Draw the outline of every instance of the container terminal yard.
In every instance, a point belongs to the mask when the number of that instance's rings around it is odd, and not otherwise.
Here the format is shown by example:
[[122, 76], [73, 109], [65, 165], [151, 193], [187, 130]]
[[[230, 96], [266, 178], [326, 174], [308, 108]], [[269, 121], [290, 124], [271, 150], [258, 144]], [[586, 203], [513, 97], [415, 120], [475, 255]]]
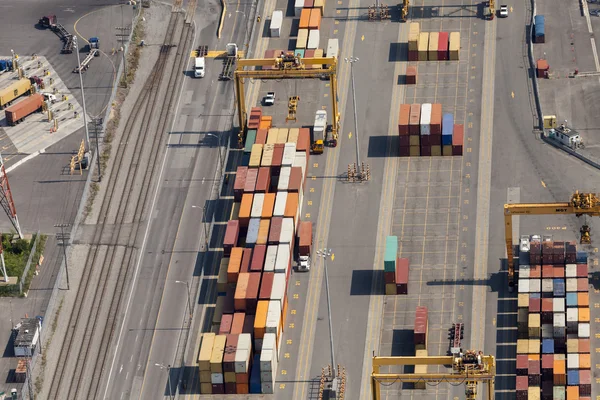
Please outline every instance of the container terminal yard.
[[[35, 335], [16, 329], [15, 354], [0, 358], [0, 371], [13, 370], [0, 390], [16, 398], [233, 399], [591, 399], [600, 396], [597, 380], [600, 353], [597, 218], [600, 214], [594, 101], [600, 72], [595, 41], [586, 36], [598, 23], [595, 1], [528, 1], [422, 0], [369, 4], [353, 0], [301, 0], [129, 2], [108, 1], [106, 5], [48, 4], [34, 13], [17, 11], [9, 0], [5, 6], [23, 32], [38, 31], [21, 44], [12, 33], [0, 49], [0, 80], [2, 150], [18, 163], [2, 165], [3, 231], [40, 229], [26, 217], [19, 227], [16, 212], [36, 206], [24, 194], [40, 168], [37, 160], [17, 150], [27, 142], [37, 156], [53, 146], [65, 147], [44, 157], [44, 173], [80, 180], [86, 202], [69, 223], [71, 244], [58, 253], [43, 310], [16, 303], [18, 318], [40, 314]], [[100, 114], [113, 124], [116, 136], [107, 156], [96, 157], [110, 142], [91, 143], [78, 114], [101, 125]], [[119, 77], [128, 67], [137, 78], [122, 82]], [[36, 140], [26, 130], [40, 131]], [[43, 273], [32, 284], [42, 285]]]

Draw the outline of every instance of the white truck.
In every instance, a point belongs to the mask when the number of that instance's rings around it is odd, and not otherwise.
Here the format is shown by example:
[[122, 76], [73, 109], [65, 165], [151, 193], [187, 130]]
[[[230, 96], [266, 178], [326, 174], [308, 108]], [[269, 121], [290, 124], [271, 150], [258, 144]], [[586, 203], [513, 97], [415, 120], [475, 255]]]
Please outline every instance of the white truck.
[[325, 140], [325, 136], [327, 125], [327, 111], [323, 110], [318, 110], [315, 115], [314, 126], [313, 130], [314, 136], [315, 141], [320, 139]]
[[195, 57], [194, 70], [194, 77], [199, 78], [203, 78], [205, 75], [205, 58], [203, 57], [197, 57], [196, 59]]

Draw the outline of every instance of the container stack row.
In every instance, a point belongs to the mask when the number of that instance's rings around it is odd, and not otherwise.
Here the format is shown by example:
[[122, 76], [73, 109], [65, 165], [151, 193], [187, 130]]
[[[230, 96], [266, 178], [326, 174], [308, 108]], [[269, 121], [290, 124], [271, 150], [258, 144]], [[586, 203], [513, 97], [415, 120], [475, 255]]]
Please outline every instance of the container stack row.
[[521, 246], [519, 254], [518, 305], [517, 326], [518, 330], [516, 365], [516, 396], [517, 400], [530, 398], [553, 399], [591, 399], [590, 315], [587, 253], [577, 251], [576, 242], [548, 241], [541, 241], [536, 238], [531, 240], [528, 246]]
[[234, 202], [223, 240], [223, 252], [217, 280], [217, 298], [211, 331], [203, 335], [199, 358], [201, 394], [220, 394], [273, 393], [288, 304], [287, 294], [290, 274], [296, 247], [301, 246], [303, 254], [309, 254], [312, 242], [312, 224], [299, 221], [309, 156], [310, 134], [306, 128], [256, 128], [256, 121], [264, 117], [258, 107], [249, 115], [254, 123], [247, 133], [241, 165], [237, 169], [234, 184]]
[[407, 258], [398, 258], [398, 236], [386, 236], [386, 242], [384, 260], [384, 273], [385, 291], [386, 295], [398, 295], [402, 294], [406, 295], [408, 293], [409, 261]]
[[[323, 0], [296, 0], [294, 8], [296, 17], [300, 17], [299, 26], [296, 42], [295, 54], [304, 57], [316, 57], [314, 54], [319, 47], [320, 41], [320, 32], [321, 22], [325, 5]], [[312, 50], [312, 54], [305, 54], [308, 50]]]
[[454, 116], [450, 113], [442, 114], [442, 104], [424, 103], [426, 104], [402, 104], [400, 108], [398, 125], [399, 137], [399, 153], [400, 157], [415, 156], [461, 156], [463, 151], [464, 131], [464, 124], [454, 124]]
[[321, 16], [324, 16], [324, 12], [326, 1], [324, 0], [294, 0], [294, 14], [296, 17], [300, 17], [303, 9], [315, 9], [319, 11]]
[[[417, 357], [423, 357], [428, 356], [427, 348], [428, 326], [428, 309], [424, 306], [417, 306], [415, 315], [414, 332], [414, 343]], [[415, 365], [415, 374], [427, 374], [427, 365]], [[414, 388], [423, 390], [427, 387], [425, 381], [415, 382]]]
[[460, 39], [460, 32], [421, 32], [419, 23], [414, 22], [409, 24], [408, 49], [408, 61], [459, 61]]

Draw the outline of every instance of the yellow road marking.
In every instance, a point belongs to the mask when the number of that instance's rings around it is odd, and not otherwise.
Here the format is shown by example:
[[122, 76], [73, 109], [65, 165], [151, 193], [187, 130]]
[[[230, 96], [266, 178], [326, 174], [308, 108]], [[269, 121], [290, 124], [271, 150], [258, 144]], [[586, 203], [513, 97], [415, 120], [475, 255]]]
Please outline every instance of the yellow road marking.
[[544, 181], [542, 179], [541, 181], [541, 185], [545, 188], [546, 188], [546, 185]]

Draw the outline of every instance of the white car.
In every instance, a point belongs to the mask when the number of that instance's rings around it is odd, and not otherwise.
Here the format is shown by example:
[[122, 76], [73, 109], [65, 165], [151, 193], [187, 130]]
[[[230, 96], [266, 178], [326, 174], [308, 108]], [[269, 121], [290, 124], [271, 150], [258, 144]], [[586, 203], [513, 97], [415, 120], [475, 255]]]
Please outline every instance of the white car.
[[310, 271], [311, 263], [311, 261], [310, 256], [300, 256], [299, 258], [298, 271], [303, 271], [305, 272]]
[[266, 106], [270, 106], [274, 105], [275, 99], [275, 92], [268, 92], [266, 96], [263, 99], [263, 104]]
[[43, 95], [45, 100], [52, 102], [50, 103], [56, 103], [57, 101], [57, 96], [51, 93], [42, 93], [42, 96]]
[[504, 18], [508, 17], [509, 10], [507, 5], [502, 5], [500, 6], [499, 15], [500, 17]]

